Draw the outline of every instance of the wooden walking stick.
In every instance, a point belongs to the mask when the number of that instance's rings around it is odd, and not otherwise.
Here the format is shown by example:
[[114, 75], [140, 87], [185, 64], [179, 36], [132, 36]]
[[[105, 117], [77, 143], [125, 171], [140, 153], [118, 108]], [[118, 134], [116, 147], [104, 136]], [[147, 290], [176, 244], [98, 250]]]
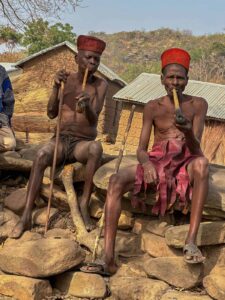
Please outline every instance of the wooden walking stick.
[[[54, 152], [52, 167], [51, 172], [51, 176], [50, 180], [51, 180], [49, 197], [48, 200], [47, 214], [46, 219], [45, 229], [44, 233], [46, 234], [46, 233], [48, 229], [48, 225], [50, 212], [52, 195], [53, 195], [53, 186], [55, 173], [56, 165], [56, 161], [57, 157], [59, 140], [60, 129], [62, 110], [63, 99], [64, 89], [64, 82], [61, 83], [60, 95], [59, 108], [57, 124], [56, 131], [56, 140]], [[88, 73], [88, 68], [86, 68], [82, 84], [82, 91], [84, 91], [86, 86], [87, 79]]]
[[186, 123], [185, 119], [182, 113], [180, 108], [179, 101], [176, 89], [171, 90], [173, 91], [173, 96], [175, 108], [176, 119], [176, 123], [180, 125], [182, 125]]
[[50, 214], [51, 203], [53, 192], [54, 177], [55, 175], [56, 163], [58, 150], [59, 140], [60, 129], [62, 110], [63, 99], [64, 89], [64, 82], [61, 82], [60, 95], [59, 108], [58, 113], [58, 117], [56, 129], [56, 139], [54, 153], [50, 179], [51, 180], [50, 187], [50, 191], [48, 201], [47, 214], [46, 218], [45, 229], [44, 233], [45, 235], [48, 229], [49, 216]]
[[[125, 147], [127, 138], [128, 136], [132, 121], [133, 117], [134, 111], [136, 107], [137, 106], [133, 105], [132, 106], [128, 120], [127, 125], [122, 142], [120, 151], [119, 152], [118, 158], [116, 162], [115, 167], [114, 174], [117, 174], [122, 160]], [[99, 229], [99, 233], [96, 238], [94, 249], [92, 257], [92, 262], [94, 262], [96, 258], [97, 250], [99, 242], [102, 232], [104, 226], [105, 212], [105, 206], [104, 204], [103, 212], [99, 224], [100, 222]]]

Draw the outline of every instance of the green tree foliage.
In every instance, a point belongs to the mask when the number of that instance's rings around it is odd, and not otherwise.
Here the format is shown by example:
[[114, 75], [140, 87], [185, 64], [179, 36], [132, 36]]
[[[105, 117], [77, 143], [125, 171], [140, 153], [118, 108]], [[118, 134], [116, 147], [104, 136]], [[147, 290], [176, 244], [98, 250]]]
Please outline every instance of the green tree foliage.
[[19, 43], [21, 39], [22, 35], [22, 34], [18, 32], [14, 29], [9, 26], [5, 26], [1, 25], [0, 28], [0, 38], [1, 42], [10, 42], [10, 41], [14, 43], [15, 44]]
[[22, 41], [22, 45], [27, 46], [29, 54], [32, 54], [48, 47], [55, 45], [64, 41], [68, 41], [73, 42], [76, 35], [72, 32], [73, 28], [71, 25], [67, 24], [57, 23], [51, 26], [48, 21], [44, 21], [42, 18], [30, 22], [26, 25]]

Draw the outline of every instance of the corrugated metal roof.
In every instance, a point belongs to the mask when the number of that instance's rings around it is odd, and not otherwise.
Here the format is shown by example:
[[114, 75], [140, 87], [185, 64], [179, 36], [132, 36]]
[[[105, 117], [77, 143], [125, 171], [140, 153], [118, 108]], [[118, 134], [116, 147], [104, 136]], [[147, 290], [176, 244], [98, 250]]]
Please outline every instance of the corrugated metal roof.
[[15, 67], [15, 63], [7, 62], [0, 62], [0, 66], [1, 65], [6, 69], [7, 73], [14, 72], [12, 71], [17, 71], [18, 69], [19, 68]]
[[[135, 102], [140, 104], [144, 104], [151, 100], [158, 98], [165, 95], [165, 90], [162, 84], [161, 85], [160, 75], [155, 74], [142, 73], [138, 77], [125, 87], [117, 92], [113, 97], [113, 99], [123, 101], [128, 101]], [[197, 96], [205, 98], [209, 106], [207, 116], [211, 118], [223, 120], [225, 121], [225, 85], [218, 84], [206, 82], [197, 81], [193, 80], [189, 80], [188, 84], [185, 90], [185, 93], [190, 95]]]
[[[67, 41], [60, 43], [51, 47], [44, 49], [21, 60], [16, 63], [15, 66], [22, 67], [24, 63], [44, 54], [48, 52], [59, 48], [63, 46], [67, 46], [70, 49], [75, 53], [77, 53], [77, 48], [71, 43]], [[121, 86], [125, 86], [127, 83], [114, 72], [103, 64], [104, 63], [100, 63], [98, 70], [101, 73], [110, 80], [118, 82]]]

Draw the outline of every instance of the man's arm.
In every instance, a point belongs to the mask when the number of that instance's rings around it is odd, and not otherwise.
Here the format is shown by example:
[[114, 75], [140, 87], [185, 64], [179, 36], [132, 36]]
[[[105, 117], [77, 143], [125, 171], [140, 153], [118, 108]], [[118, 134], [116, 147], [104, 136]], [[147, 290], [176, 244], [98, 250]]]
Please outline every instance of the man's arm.
[[196, 154], [200, 153], [201, 151], [200, 144], [204, 128], [204, 125], [208, 107], [208, 105], [205, 99], [201, 98], [197, 98], [194, 103], [195, 113], [192, 125], [191, 127], [191, 124], [187, 124], [187, 128], [186, 129], [184, 124], [184, 126], [177, 126], [180, 130], [184, 132], [186, 140], [186, 143], [191, 153]]
[[99, 84], [96, 88], [96, 95], [94, 100], [93, 103], [91, 103], [89, 95], [87, 93], [83, 93], [79, 96], [78, 97], [78, 102], [85, 102], [84, 111], [85, 114], [91, 126], [92, 125], [96, 125], [98, 120], [98, 117], [103, 107], [104, 102], [106, 95], [108, 85], [106, 81], [102, 79], [97, 79], [99, 80]]
[[14, 109], [14, 105], [15, 101], [13, 92], [11, 82], [5, 69], [3, 66], [0, 66], [0, 75], [2, 79], [2, 87], [2, 107], [0, 111], [7, 115], [9, 120], [9, 123], [11, 123], [10, 121], [13, 114]]
[[153, 121], [152, 116], [152, 112], [153, 106], [151, 102], [146, 105], [145, 105], [143, 113], [142, 125], [141, 136], [140, 134], [139, 145], [137, 151], [137, 155], [138, 161], [142, 164], [143, 164], [149, 161], [148, 153], [147, 153], [149, 141], [151, 133]]
[[59, 92], [60, 86], [54, 84], [53, 87], [52, 92], [49, 99], [47, 106], [47, 114], [50, 119], [55, 119], [53, 118], [57, 117], [59, 108]]
[[65, 69], [61, 69], [63, 70], [58, 71], [55, 76], [54, 81], [52, 92], [49, 99], [47, 106], [47, 114], [50, 119], [53, 119], [58, 116], [59, 106], [59, 91], [61, 86], [61, 82], [67, 83], [66, 82], [68, 75], [69, 77], [70, 72], [65, 71]]
[[140, 137], [139, 144], [137, 151], [137, 156], [138, 160], [143, 167], [144, 171], [144, 179], [146, 183], [156, 182], [157, 180], [157, 174], [154, 165], [149, 161], [148, 148], [149, 141], [150, 139], [153, 122], [153, 118], [154, 118], [153, 114], [156, 108], [155, 105], [156, 101], [151, 101], [145, 106], [143, 114], [143, 118], [142, 129]]

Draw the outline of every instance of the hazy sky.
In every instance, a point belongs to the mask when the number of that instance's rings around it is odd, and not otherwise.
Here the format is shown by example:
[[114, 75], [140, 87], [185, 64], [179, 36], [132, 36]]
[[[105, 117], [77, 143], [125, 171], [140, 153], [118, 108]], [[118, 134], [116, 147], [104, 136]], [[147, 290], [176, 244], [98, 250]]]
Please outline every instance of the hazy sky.
[[111, 33], [121, 31], [144, 30], [148, 31], [164, 27], [181, 30], [186, 29], [191, 30], [193, 34], [197, 35], [224, 32], [225, 24], [225, 0], [139, 0], [83, 0], [83, 8], [78, 7], [75, 13], [65, 12], [61, 21], [70, 23], [74, 27], [74, 31], [78, 34], [86, 34], [90, 31], [103, 31], [107, 33]]

